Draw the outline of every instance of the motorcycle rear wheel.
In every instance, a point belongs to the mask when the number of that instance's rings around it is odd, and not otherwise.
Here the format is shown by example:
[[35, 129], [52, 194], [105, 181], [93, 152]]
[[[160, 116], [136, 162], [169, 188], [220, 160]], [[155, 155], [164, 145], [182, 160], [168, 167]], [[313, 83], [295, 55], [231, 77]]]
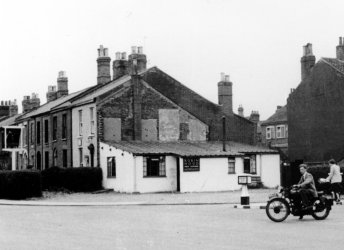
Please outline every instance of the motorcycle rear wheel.
[[317, 211], [313, 211], [313, 213], [311, 214], [314, 219], [319, 220], [323, 220], [327, 218], [329, 214], [331, 209], [328, 205], [324, 204], [321, 205], [323, 205], [323, 209]]
[[275, 198], [268, 201], [268, 202], [266, 206], [266, 213], [270, 220], [271, 220], [275, 222], [281, 222], [285, 220], [288, 216], [290, 214], [290, 210], [289, 205], [285, 199], [281, 198]]

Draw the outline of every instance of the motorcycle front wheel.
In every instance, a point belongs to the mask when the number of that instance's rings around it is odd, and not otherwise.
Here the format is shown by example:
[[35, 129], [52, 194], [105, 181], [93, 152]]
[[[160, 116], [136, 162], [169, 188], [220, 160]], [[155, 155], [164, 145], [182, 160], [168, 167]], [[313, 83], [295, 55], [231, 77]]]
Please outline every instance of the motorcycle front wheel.
[[312, 217], [317, 220], [323, 220], [327, 218], [330, 212], [331, 208], [329, 206], [318, 200], [318, 201], [315, 202], [314, 205], [316, 209], [312, 214]]
[[269, 218], [270, 219], [275, 222], [281, 222], [285, 220], [288, 216], [290, 212], [289, 204], [288, 203], [285, 199], [279, 198], [275, 198], [268, 201], [268, 202], [266, 206], [266, 213]]

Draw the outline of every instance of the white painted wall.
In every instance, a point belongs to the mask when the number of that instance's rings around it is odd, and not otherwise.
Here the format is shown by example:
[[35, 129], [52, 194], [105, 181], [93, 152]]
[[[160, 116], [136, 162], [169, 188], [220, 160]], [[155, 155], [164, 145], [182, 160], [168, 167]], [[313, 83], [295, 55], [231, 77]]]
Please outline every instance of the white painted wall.
[[[73, 154], [73, 167], [80, 167], [79, 154], [79, 148], [83, 148], [83, 166], [87, 166], [85, 158], [86, 154], [89, 158], [89, 167], [91, 163], [91, 158], [90, 153], [87, 147], [91, 144], [93, 144], [95, 148], [94, 152], [94, 166], [97, 166], [97, 122], [96, 107], [95, 102], [91, 104], [86, 104], [82, 106], [76, 107], [72, 109], [72, 132]], [[82, 110], [83, 134], [79, 136], [79, 110]], [[91, 134], [91, 125], [90, 108], [93, 107], [94, 127], [94, 134]], [[80, 147], [79, 142], [81, 140], [82, 145]]]
[[228, 158], [200, 158], [200, 172], [183, 172], [183, 158], [180, 159], [180, 186], [181, 192], [193, 192], [216, 191], [221, 191], [236, 190], [241, 188], [241, 185], [237, 185], [238, 179], [238, 175], [243, 173], [243, 160], [237, 156], [235, 159], [236, 174], [228, 174]]
[[261, 172], [260, 176], [264, 186], [271, 188], [275, 187], [280, 184], [280, 155], [278, 154], [266, 154], [260, 156], [261, 160]]
[[[143, 177], [143, 156], [134, 156], [130, 153], [112, 147], [104, 143], [100, 142], [100, 163], [103, 173], [103, 184], [104, 188], [111, 188], [115, 191], [132, 193], [133, 192], [145, 193], [152, 192], [159, 192], [176, 191], [177, 187], [176, 164], [176, 158], [171, 156], [166, 156], [166, 177]], [[116, 157], [116, 177], [107, 177], [107, 157], [112, 157]]]
[[138, 192], [142, 193], [153, 192], [158, 192], [177, 191], [177, 177], [176, 158], [171, 156], [166, 156], [165, 161], [166, 159], [166, 177], [143, 177], [143, 157], [139, 155], [136, 159], [136, 164], [137, 176], [136, 174], [137, 188]]
[[[135, 161], [133, 155], [127, 152], [120, 150], [114, 148], [104, 143], [100, 142], [100, 164], [102, 169], [103, 175], [103, 188], [110, 188], [115, 190], [113, 191], [121, 192], [125, 192], [130, 193], [135, 192], [134, 187], [134, 177], [135, 179], [134, 166]], [[107, 175], [107, 157], [113, 157], [114, 155], [116, 158], [116, 177], [112, 177], [108, 178]]]

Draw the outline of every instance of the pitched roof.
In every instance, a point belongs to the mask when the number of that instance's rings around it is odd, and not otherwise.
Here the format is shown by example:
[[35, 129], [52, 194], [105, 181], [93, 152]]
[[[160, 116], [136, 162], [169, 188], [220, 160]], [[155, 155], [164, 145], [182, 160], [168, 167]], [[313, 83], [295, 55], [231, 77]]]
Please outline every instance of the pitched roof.
[[[131, 79], [131, 75], [127, 74], [100, 87], [98, 87], [86, 94], [81, 97], [74, 100], [72, 99], [67, 102], [65, 102], [58, 106], [55, 107], [57, 108], [62, 108], [67, 107], [71, 105], [76, 106], [93, 101], [93, 99], [102, 95], [123, 84], [127, 82]], [[139, 75], [142, 75], [150, 69], [147, 69], [147, 70], [140, 72]]]
[[281, 108], [276, 110], [276, 112], [270, 117], [266, 120], [261, 123], [261, 126], [272, 124], [287, 122], [287, 105], [286, 105]]
[[31, 117], [35, 116], [48, 112], [54, 108], [55, 107], [75, 97], [85, 91], [89, 89], [90, 88], [86, 88], [77, 92], [72, 93], [66, 96], [61, 97], [53, 101], [46, 103], [42, 105], [36, 109], [30, 112], [24, 114], [18, 119], [22, 120]]
[[16, 118], [20, 116], [20, 114], [18, 114], [13, 116], [6, 118], [8, 119], [1, 120], [0, 125], [0, 127], [7, 126], [9, 126], [15, 124], [15, 122]]
[[221, 156], [238, 156], [242, 155], [246, 153], [279, 153], [275, 150], [269, 149], [269, 148], [260, 146], [256, 146], [234, 142], [226, 142], [226, 151], [223, 151], [223, 146], [222, 142], [218, 141], [195, 142], [185, 141], [166, 142], [156, 141], [122, 141], [118, 142], [110, 141], [104, 141], [104, 143], [114, 147], [134, 154], [135, 155], [167, 154], [180, 156], [184, 157], [191, 156], [206, 156], [210, 157]]
[[344, 74], [344, 61], [338, 59], [332, 58], [321, 58], [320, 61], [322, 61], [329, 65], [333, 68], [340, 72], [340, 73]]

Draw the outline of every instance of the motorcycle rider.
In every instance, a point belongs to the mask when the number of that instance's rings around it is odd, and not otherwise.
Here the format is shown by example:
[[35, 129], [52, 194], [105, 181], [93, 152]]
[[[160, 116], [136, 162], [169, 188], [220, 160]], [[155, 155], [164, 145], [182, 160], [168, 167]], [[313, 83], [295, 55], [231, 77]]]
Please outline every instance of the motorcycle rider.
[[[311, 174], [307, 172], [307, 168], [308, 168], [306, 164], [300, 164], [299, 166], [300, 172], [302, 175], [297, 185], [294, 185], [295, 187], [300, 188], [298, 192], [300, 194], [302, 201], [302, 208], [305, 209], [311, 207], [309, 203], [309, 198], [313, 197], [311, 198], [317, 197], [317, 193], [314, 180], [312, 174]], [[303, 218], [302, 214], [299, 219]]]

